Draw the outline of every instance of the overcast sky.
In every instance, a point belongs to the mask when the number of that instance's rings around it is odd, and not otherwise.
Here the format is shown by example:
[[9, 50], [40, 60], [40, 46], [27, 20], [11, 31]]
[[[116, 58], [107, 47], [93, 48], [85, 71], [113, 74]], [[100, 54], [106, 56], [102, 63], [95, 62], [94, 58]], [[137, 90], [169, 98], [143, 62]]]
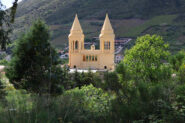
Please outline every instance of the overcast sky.
[[[11, 7], [13, 2], [15, 1], [13, 0], [1, 0], [2, 4], [3, 2], [3, 5], [7, 6], [5, 7], [7, 8]], [[23, 0], [19, 0], [19, 2], [21, 1]]]

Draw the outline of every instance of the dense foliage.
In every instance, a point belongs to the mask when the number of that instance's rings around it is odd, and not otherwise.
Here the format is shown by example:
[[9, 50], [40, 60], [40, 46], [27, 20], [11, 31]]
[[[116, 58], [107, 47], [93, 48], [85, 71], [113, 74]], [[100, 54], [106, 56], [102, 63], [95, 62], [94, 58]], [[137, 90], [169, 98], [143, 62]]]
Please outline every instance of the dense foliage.
[[51, 45], [49, 41], [49, 32], [47, 26], [40, 20], [35, 22], [33, 26], [29, 32], [23, 35], [17, 40], [17, 44], [15, 45], [12, 59], [6, 69], [6, 76], [2, 73], [0, 81], [0, 122], [52, 122], [72, 122], [76, 123], [91, 122], [103, 123], [101, 122], [120, 123], [124, 122], [129, 123], [152, 122], [181, 123], [185, 122], [185, 53], [183, 50], [171, 56], [168, 50], [168, 45], [164, 43], [162, 37], [155, 35], [146, 35], [138, 38], [135, 45], [129, 50], [125, 51], [125, 58], [121, 63], [116, 66], [116, 70], [112, 72], [108, 71], [94, 73], [90, 71], [86, 73], [80, 73], [76, 71], [74, 73], [70, 73], [67, 67], [61, 68], [55, 49]]
[[[129, 69], [131, 74], [134, 75], [135, 75], [135, 80], [142, 79], [142, 81], [155, 81], [155, 82], [159, 81], [163, 79], [162, 77], [166, 77], [170, 76], [170, 69], [167, 68], [168, 66], [169, 65], [161, 64], [167, 60], [167, 56], [169, 56], [169, 52], [167, 51], [168, 45], [166, 44], [164, 44], [162, 37], [154, 35], [153, 36], [147, 35], [142, 37], [141, 37], [136, 40], [136, 44], [128, 51], [126, 51], [126, 56], [125, 54], [124, 62], [127, 66]], [[163, 75], [166, 74], [168, 75]]]

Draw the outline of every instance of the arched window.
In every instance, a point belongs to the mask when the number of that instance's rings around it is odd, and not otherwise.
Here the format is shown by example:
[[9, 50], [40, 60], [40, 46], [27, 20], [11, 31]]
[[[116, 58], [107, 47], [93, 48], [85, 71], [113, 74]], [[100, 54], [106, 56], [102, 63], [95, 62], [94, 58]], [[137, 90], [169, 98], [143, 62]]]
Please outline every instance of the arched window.
[[78, 50], [78, 41], [75, 41], [75, 50]]
[[91, 55], [89, 55], [89, 61], [93, 60], [92, 59]]
[[86, 57], [86, 61], [88, 61], [88, 54]]
[[92, 61], [94, 61], [94, 56], [92, 56]]
[[83, 61], [86, 61], [85, 56], [84, 54], [83, 57]]

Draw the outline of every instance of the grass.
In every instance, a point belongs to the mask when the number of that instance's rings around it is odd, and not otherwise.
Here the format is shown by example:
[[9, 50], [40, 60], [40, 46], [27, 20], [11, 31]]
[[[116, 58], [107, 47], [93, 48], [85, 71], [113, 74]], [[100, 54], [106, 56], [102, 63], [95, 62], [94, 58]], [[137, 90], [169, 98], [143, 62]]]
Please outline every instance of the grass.
[[137, 26], [134, 28], [129, 29], [127, 33], [123, 34], [123, 36], [128, 37], [136, 37], [138, 36], [148, 28], [152, 26], [161, 25], [159, 26], [166, 25], [170, 25], [174, 22], [172, 21], [178, 16], [176, 15], [163, 15], [161, 16], [157, 16], [145, 22], [144, 24]]

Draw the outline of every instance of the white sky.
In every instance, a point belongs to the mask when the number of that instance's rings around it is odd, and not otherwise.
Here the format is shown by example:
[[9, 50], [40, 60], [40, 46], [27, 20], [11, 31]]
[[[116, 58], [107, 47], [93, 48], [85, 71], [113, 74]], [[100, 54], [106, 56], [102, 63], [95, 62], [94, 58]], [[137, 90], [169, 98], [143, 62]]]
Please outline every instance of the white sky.
[[[15, 1], [13, 0], [0, 0], [2, 3], [2, 4], [6, 6], [6, 8], [7, 8], [11, 7], [13, 2]], [[21, 1], [23, 0], [19, 0], [19, 2]]]

